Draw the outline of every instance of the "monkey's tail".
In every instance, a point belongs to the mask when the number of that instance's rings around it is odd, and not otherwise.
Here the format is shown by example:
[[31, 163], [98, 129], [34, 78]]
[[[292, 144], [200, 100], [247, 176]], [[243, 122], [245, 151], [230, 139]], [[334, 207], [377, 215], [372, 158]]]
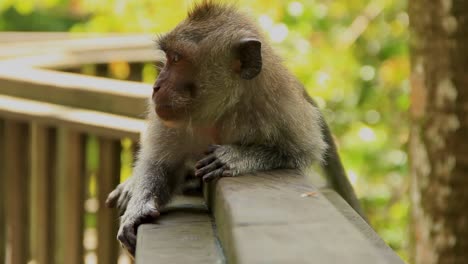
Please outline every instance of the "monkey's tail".
[[324, 139], [328, 145], [327, 153], [324, 161], [323, 168], [327, 176], [330, 185], [366, 222], [368, 221], [351, 184], [349, 181], [344, 168], [341, 161], [335, 144], [332, 135], [328, 126], [324, 120], [322, 126], [324, 134]]

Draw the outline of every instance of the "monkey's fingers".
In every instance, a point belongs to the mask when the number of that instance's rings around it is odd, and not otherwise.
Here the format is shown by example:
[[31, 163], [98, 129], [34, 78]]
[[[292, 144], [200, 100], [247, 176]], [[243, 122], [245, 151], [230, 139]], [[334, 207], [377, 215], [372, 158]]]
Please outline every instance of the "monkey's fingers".
[[155, 206], [153, 201], [148, 201], [144, 206], [138, 215], [133, 217], [123, 217], [124, 219], [123, 221], [117, 237], [121, 243], [129, 252], [133, 256], [135, 255], [135, 251], [137, 238], [137, 231], [138, 227], [142, 224], [151, 222], [155, 219], [160, 215], [159, 210], [157, 210]]
[[209, 182], [213, 180], [221, 177], [226, 176], [230, 174], [230, 172], [231, 171], [227, 170], [226, 166], [224, 166], [222, 167], [217, 169], [210, 172], [203, 176], [203, 181], [205, 182]]
[[195, 171], [195, 176], [199, 177], [203, 176], [224, 166], [224, 163], [219, 160], [215, 158], [212, 162], [202, 167], [197, 168], [196, 173]]
[[110, 208], [114, 208], [117, 204], [117, 202], [121, 194], [121, 187], [120, 189], [119, 186], [111, 192], [108, 196], [105, 202], [106, 206]]
[[[197, 170], [210, 164], [217, 159], [215, 155], [213, 154], [211, 154], [198, 161], [195, 165], [195, 167]], [[195, 171], [195, 176], [198, 176], [196, 172]]]
[[133, 257], [135, 253], [136, 243], [136, 232], [132, 232], [130, 229], [130, 227], [124, 227], [121, 233], [119, 231], [118, 239], [120, 242], [123, 248], [125, 248]]
[[117, 203], [117, 207], [119, 210], [119, 215], [121, 216], [125, 213], [127, 206], [128, 203], [131, 197], [129, 193], [130, 192], [124, 192], [119, 198]]

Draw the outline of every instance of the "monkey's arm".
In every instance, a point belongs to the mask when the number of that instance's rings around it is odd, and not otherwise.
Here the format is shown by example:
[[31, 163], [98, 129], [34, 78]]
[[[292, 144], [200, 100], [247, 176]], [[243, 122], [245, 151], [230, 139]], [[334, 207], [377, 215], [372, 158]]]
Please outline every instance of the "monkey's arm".
[[165, 205], [170, 199], [175, 186], [175, 181], [169, 178], [174, 170], [172, 166], [169, 166], [162, 161], [157, 162], [145, 159], [137, 160], [133, 182], [133, 188], [124, 213], [121, 217], [120, 226], [118, 233], [118, 239], [129, 252], [134, 256], [136, 243], [136, 235], [138, 226], [144, 223], [153, 221], [159, 214], [161, 207]]
[[126, 180], [118, 185], [108, 196], [105, 203], [107, 207], [112, 208], [117, 208], [119, 212], [119, 215], [123, 215], [125, 213], [127, 206], [128, 202], [132, 196], [133, 188], [134, 177], [131, 177]]
[[180, 181], [180, 177], [182, 173], [185, 156], [181, 150], [182, 139], [175, 133], [166, 129], [155, 119], [150, 117], [150, 121], [146, 132], [142, 138], [141, 148], [133, 171], [133, 175], [129, 183], [131, 184], [130, 192], [127, 204], [123, 214], [120, 220], [120, 227], [118, 233], [118, 239], [127, 250], [133, 255], [135, 251], [136, 241], [136, 235], [138, 226], [144, 223], [153, 221], [159, 214], [162, 207], [168, 203], [173, 193]]

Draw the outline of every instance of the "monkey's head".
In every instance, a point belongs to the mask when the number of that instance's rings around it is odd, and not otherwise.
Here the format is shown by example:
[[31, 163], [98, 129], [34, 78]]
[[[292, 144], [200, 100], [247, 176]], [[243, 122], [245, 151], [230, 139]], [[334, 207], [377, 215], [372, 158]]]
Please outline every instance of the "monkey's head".
[[166, 54], [166, 60], [153, 87], [153, 100], [156, 112], [160, 119], [168, 126], [177, 126], [181, 124], [208, 125], [213, 123], [240, 100], [245, 90], [250, 88], [262, 72], [262, 37], [256, 25], [246, 16], [238, 11], [232, 6], [221, 4], [217, 4], [212, 1], [204, 1], [198, 4], [188, 13], [188, 17], [168, 33], [160, 37], [157, 41], [158, 48]]

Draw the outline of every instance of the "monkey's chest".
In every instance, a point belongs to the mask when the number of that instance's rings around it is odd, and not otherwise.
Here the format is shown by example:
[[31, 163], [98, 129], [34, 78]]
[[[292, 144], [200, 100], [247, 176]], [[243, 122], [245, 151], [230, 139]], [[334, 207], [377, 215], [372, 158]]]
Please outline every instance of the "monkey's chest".
[[223, 139], [220, 132], [220, 129], [219, 129], [215, 127], [196, 127], [198, 128], [194, 128], [194, 140], [195, 140], [199, 142], [203, 145], [222, 144], [223, 144]]

